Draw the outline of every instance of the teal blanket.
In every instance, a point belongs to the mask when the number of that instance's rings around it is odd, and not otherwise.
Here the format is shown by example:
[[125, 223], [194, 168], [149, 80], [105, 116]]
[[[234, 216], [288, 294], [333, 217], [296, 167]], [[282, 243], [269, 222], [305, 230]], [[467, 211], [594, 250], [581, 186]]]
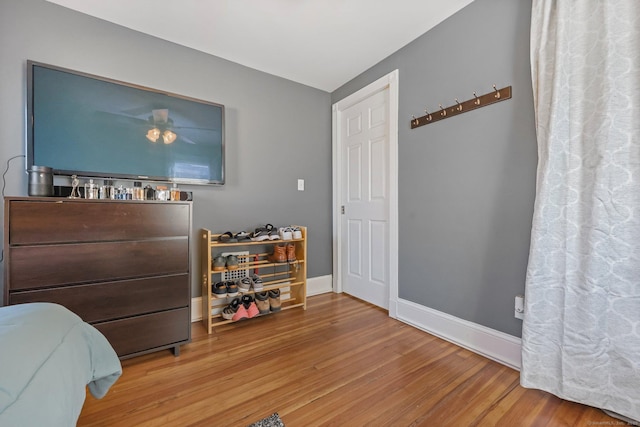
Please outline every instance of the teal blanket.
[[102, 398], [122, 373], [120, 362], [114, 350], [104, 336], [92, 326], [84, 322], [76, 315], [60, 305], [48, 303], [35, 303], [0, 307], [0, 426], [75, 426], [85, 400], [87, 384], [94, 398]]

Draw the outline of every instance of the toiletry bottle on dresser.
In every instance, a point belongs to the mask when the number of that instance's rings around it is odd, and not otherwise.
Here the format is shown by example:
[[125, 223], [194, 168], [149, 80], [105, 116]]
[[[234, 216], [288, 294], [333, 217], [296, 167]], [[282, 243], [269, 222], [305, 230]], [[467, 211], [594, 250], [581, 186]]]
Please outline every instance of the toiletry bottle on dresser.
[[180, 191], [177, 186], [177, 183], [174, 182], [171, 191], [170, 196], [170, 200], [173, 201], [180, 201]]
[[94, 183], [93, 179], [90, 179], [89, 182], [84, 184], [84, 193], [85, 199], [98, 199], [98, 186]]
[[156, 199], [155, 195], [155, 191], [150, 185], [146, 185], [144, 189], [145, 195], [145, 200], [154, 200]]
[[134, 181], [133, 196], [133, 200], [143, 200], [145, 199], [144, 195], [144, 191], [142, 187], [142, 183], [137, 181], [135, 183]]
[[104, 180], [102, 185], [99, 188], [99, 198], [102, 199], [115, 199], [115, 197], [113, 183], [111, 180]]

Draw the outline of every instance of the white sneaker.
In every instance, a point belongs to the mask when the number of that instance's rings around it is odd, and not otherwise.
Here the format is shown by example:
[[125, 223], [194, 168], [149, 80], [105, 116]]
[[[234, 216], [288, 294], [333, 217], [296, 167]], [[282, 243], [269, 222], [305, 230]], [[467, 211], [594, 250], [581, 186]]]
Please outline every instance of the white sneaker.
[[252, 285], [255, 292], [259, 292], [263, 291], [263, 281], [259, 275], [255, 274], [253, 274], [252, 279]]
[[283, 240], [292, 240], [292, 238], [293, 238], [291, 229], [288, 227], [281, 227], [279, 230], [280, 238]]
[[295, 239], [302, 239], [302, 234], [300, 228], [296, 226], [295, 226], [290, 227], [290, 228], [292, 232], [292, 238]]
[[253, 280], [249, 277], [245, 277], [241, 279], [236, 281], [238, 288], [241, 293], [248, 293], [253, 285]]

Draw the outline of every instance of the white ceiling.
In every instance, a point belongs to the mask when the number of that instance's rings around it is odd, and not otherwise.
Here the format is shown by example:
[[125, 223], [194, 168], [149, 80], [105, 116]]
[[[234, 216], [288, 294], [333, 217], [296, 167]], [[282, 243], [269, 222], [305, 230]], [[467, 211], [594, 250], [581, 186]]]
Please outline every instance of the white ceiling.
[[331, 92], [418, 37], [474, 0], [179, 0], [47, 0], [53, 3], [135, 30], [325, 91]]

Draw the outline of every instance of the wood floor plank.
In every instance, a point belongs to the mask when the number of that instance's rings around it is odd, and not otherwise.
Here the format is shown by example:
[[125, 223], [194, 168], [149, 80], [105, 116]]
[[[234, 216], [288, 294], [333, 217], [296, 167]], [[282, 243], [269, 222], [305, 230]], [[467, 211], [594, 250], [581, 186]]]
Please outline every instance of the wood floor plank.
[[167, 350], [123, 361], [123, 375], [102, 401], [88, 396], [77, 426], [246, 426], [277, 411], [287, 427], [306, 426], [583, 426], [618, 422], [597, 409], [562, 400], [542, 391], [525, 389], [520, 386], [518, 372], [388, 317], [386, 311], [346, 295], [324, 294], [309, 298], [307, 310], [295, 309], [216, 328], [210, 336], [199, 322], [192, 325], [192, 342], [182, 347], [180, 356], [175, 357]]

